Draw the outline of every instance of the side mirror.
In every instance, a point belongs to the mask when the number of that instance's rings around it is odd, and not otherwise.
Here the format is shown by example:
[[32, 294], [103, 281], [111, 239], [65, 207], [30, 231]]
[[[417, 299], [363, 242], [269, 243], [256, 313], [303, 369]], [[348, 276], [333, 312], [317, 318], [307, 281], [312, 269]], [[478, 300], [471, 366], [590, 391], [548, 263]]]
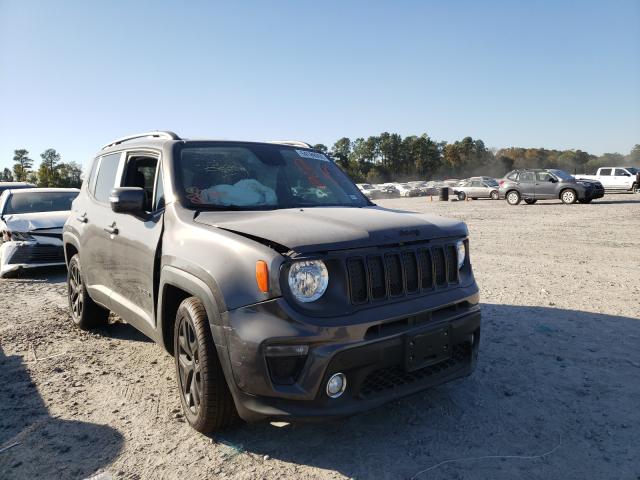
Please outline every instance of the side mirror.
[[144, 213], [144, 209], [146, 197], [146, 193], [142, 188], [136, 187], [120, 187], [112, 190], [109, 199], [112, 210], [117, 213], [133, 214], [134, 215]]
[[557, 179], [553, 178], [555, 177], [550, 177], [549, 181], [552, 183], [557, 183]]

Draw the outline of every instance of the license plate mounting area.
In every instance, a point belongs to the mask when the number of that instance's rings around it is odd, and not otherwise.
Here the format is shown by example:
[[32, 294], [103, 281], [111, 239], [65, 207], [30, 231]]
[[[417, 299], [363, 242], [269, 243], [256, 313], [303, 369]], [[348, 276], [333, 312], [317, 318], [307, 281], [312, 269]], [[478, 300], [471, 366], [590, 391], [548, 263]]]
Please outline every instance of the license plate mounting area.
[[411, 371], [419, 369], [445, 361], [451, 357], [451, 335], [449, 326], [439, 328], [416, 334], [405, 336], [405, 371]]

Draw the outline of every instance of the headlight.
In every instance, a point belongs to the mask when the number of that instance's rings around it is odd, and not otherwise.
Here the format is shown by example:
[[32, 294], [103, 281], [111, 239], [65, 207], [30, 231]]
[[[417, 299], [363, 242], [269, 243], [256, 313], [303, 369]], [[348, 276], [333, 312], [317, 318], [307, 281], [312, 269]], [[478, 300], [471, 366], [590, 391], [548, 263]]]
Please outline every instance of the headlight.
[[312, 260], [308, 261], [300, 261], [293, 263], [289, 271], [288, 278], [288, 284], [290, 289], [296, 300], [305, 303], [312, 302], [320, 298], [326, 290], [328, 283], [328, 271], [323, 261], [319, 260]]
[[458, 241], [456, 245], [457, 247], [457, 261], [458, 269], [461, 269], [464, 264], [466, 257], [466, 250], [465, 246], [464, 241]]

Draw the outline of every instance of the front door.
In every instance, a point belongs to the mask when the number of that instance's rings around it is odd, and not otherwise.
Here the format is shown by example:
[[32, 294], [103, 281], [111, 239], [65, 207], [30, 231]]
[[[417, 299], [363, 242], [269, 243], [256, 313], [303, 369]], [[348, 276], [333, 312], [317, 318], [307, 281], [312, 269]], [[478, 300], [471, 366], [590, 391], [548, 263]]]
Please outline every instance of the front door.
[[535, 190], [536, 198], [541, 199], [548, 199], [557, 197], [556, 190], [557, 181], [553, 175], [548, 172], [540, 171], [536, 173], [536, 179]]
[[630, 180], [631, 175], [623, 169], [616, 168], [614, 171], [614, 175], [612, 181], [614, 188], [619, 189], [626, 189], [630, 188], [632, 182]]
[[111, 297], [112, 310], [141, 330], [152, 334], [155, 326], [155, 299], [157, 293], [154, 289], [154, 275], [156, 275], [156, 256], [163, 228], [164, 198], [163, 178], [160, 167], [160, 157], [157, 152], [127, 152], [121, 179], [119, 186], [142, 188], [146, 194], [144, 212], [139, 215], [113, 213], [113, 217], [118, 233], [113, 239], [114, 259], [115, 264], [113, 274], [115, 284]]

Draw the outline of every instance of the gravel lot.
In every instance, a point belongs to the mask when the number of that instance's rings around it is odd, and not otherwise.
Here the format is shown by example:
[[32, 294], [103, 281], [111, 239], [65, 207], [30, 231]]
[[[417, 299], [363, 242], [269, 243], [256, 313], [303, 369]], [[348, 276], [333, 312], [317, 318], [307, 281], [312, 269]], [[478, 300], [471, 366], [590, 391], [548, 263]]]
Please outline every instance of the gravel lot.
[[64, 271], [46, 271], [0, 281], [0, 478], [85, 478], [104, 471], [116, 479], [229, 478], [490, 479], [640, 479], [640, 466], [640, 195], [610, 195], [589, 205], [564, 205], [557, 201], [511, 207], [503, 201], [431, 202], [424, 198], [379, 201], [385, 207], [451, 216], [465, 220], [470, 228], [472, 258], [483, 301], [483, 335], [478, 369], [471, 377], [418, 394], [372, 412], [339, 421], [308, 425], [251, 425], [207, 438], [190, 429], [181, 416], [172, 358], [127, 325], [116, 323], [92, 334], [74, 330], [66, 313]]

